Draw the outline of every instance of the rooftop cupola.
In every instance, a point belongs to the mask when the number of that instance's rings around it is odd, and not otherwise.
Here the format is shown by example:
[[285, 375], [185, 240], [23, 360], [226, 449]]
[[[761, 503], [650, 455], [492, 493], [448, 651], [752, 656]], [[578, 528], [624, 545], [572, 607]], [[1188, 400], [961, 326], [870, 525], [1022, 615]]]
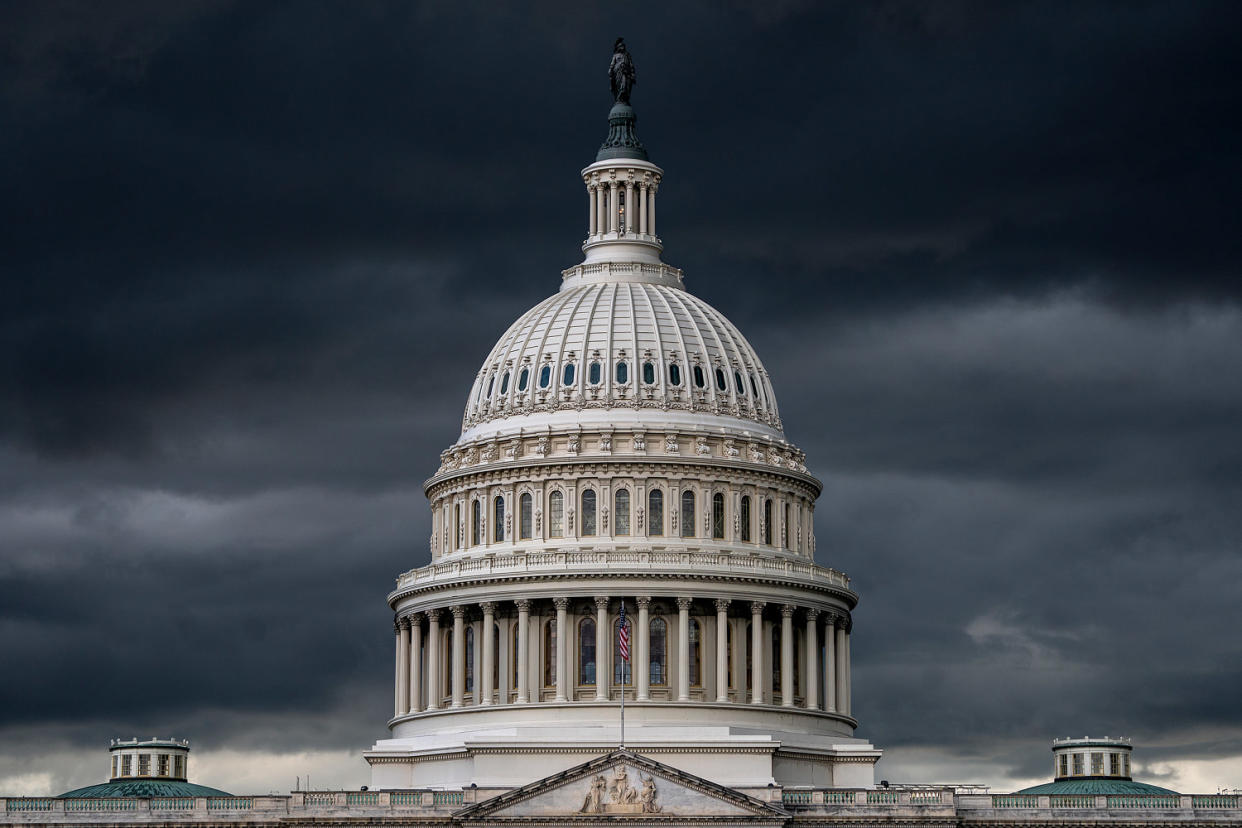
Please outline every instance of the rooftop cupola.
[[656, 230], [656, 197], [663, 170], [649, 161], [647, 152], [636, 134], [636, 115], [630, 103], [630, 95], [636, 81], [633, 61], [622, 39], [618, 37], [608, 72], [614, 104], [609, 114], [609, 132], [593, 163], [581, 171], [589, 196], [588, 235], [583, 245], [586, 265], [602, 262], [626, 262], [659, 265], [662, 245]]

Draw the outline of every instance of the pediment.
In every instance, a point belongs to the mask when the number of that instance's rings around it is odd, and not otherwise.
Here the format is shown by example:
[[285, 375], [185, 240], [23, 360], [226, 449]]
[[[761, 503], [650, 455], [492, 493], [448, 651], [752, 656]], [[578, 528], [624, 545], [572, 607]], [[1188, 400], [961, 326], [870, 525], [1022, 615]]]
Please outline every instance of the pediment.
[[618, 750], [600, 758], [477, 804], [455, 814], [455, 821], [540, 821], [552, 819], [662, 820], [681, 817], [712, 817], [729, 821], [783, 822], [789, 814], [761, 801], [626, 750]]

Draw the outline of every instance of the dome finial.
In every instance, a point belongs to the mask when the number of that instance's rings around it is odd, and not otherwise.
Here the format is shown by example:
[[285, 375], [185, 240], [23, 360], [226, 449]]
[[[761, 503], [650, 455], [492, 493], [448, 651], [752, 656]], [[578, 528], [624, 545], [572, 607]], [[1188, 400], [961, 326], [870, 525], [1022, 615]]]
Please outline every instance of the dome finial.
[[596, 161], [619, 158], [648, 160], [648, 154], [636, 134], [636, 115], [630, 104], [631, 91], [636, 84], [636, 75], [633, 61], [623, 38], [617, 37], [609, 69], [610, 87], [615, 102], [609, 114], [609, 134], [597, 154]]

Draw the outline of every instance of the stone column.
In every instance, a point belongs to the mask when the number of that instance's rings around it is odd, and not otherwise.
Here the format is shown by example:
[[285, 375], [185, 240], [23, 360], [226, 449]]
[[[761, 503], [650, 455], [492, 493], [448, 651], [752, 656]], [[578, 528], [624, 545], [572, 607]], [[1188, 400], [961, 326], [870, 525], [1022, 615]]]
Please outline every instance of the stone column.
[[418, 712], [423, 709], [422, 698], [422, 613], [417, 613], [410, 616], [411, 629], [409, 682], [410, 694], [409, 708], [411, 712]]
[[752, 651], [751, 656], [751, 704], [762, 704], [763, 700], [762, 686], [763, 664], [763, 630], [762, 626], [764, 603], [756, 601], [751, 604], [752, 619], [751, 626], [752, 633], [751, 638]]
[[619, 228], [618, 189], [617, 183], [614, 179], [609, 182], [609, 230], [613, 233], [617, 233]]
[[648, 198], [648, 210], [649, 214], [648, 219], [649, 233], [653, 236], [657, 236], [656, 225], [656, 200], [657, 188], [653, 184], [649, 189]]
[[481, 676], [476, 677], [476, 683], [477, 703], [483, 705], [492, 705], [494, 689], [492, 682], [494, 667], [494, 651], [495, 643], [494, 626], [495, 610], [496, 606], [494, 602], [482, 602], [483, 620], [482, 642], [483, 646]]
[[609, 650], [610, 639], [608, 613], [609, 598], [605, 596], [596, 596], [594, 600], [597, 608], [595, 649], [596, 673], [596, 700], [606, 700], [609, 696], [609, 683], [610, 677], [607, 666], [609, 660], [605, 657]]
[[852, 624], [847, 617], [844, 629], [844, 641], [843, 648], [844, 652], [843, 663], [844, 680], [842, 685], [844, 700], [842, 711], [847, 715], [852, 715], [852, 670], [850, 654], [850, 635]]
[[552, 599], [557, 612], [556, 621], [556, 690], [555, 699], [558, 703], [567, 701], [567, 667], [565, 659], [567, 634], [566, 635], [568, 599], [562, 596]]
[[805, 611], [806, 619], [806, 628], [805, 632], [806, 644], [806, 665], [804, 673], [806, 685], [805, 698], [805, 709], [817, 709], [819, 705], [818, 698], [818, 687], [820, 676], [818, 661], [819, 646], [818, 641], [818, 609], [809, 608]]
[[440, 672], [441, 664], [439, 655], [440, 643], [439, 618], [441, 613], [439, 609], [428, 610], [429, 627], [427, 644], [428, 710], [435, 710], [439, 708], [441, 697], [441, 683]]
[[594, 236], [597, 231], [597, 218], [595, 185], [588, 185], [589, 207], [589, 236]]
[[607, 223], [606, 219], [607, 211], [606, 203], [607, 197], [606, 189], [602, 184], [597, 182], [595, 187], [596, 201], [596, 234], [602, 236], [607, 230]]
[[531, 602], [527, 599], [520, 599], [515, 602], [518, 612], [518, 643], [516, 656], [517, 662], [517, 693], [516, 704], [523, 704], [529, 702], [529, 683], [528, 678], [529, 656], [529, 614]]
[[783, 707], [794, 707], [795, 688], [793, 686], [793, 662], [795, 655], [792, 618], [796, 608], [791, 604], [784, 604], [781, 609], [782, 620], [781, 653], [781, 669], [782, 699], [781, 703]]
[[625, 231], [627, 235], [633, 234], [637, 232], [636, 221], [636, 214], [634, 196], [634, 186], [632, 180], [627, 180], [625, 190], [625, 208], [626, 212]]
[[638, 622], [636, 626], [636, 639], [637, 667], [635, 679], [637, 700], [649, 700], [649, 668], [650, 664], [649, 651], [650, 644], [649, 611], [650, 597], [641, 596], [636, 598], [638, 609]]
[[648, 203], [648, 185], [645, 181], [640, 184], [639, 205], [639, 232], [642, 234], [647, 234], [648, 230], [647, 207]]
[[717, 687], [716, 702], [725, 702], [729, 700], [728, 689], [729, 685], [728, 666], [728, 610], [731, 602], [726, 599], [716, 599], [715, 606], [717, 615], [716, 624], [716, 681]]
[[689, 701], [689, 662], [690, 658], [689, 635], [689, 611], [691, 604], [691, 598], [681, 597], [676, 599], [679, 613], [678, 651], [679, 655], [678, 674], [678, 701]]
[[824, 693], [824, 707], [827, 712], [837, 712], [836, 677], [835, 632], [836, 617], [834, 613], [827, 613], [825, 617], [825, 636], [824, 640], [825, 648], [823, 669]]
[[836, 705], [838, 712], [848, 715], [847, 670], [846, 659], [847, 655], [846, 618], [844, 616], [836, 618], [835, 637], [836, 648], [835, 669]]
[[402, 693], [403, 651], [403, 640], [405, 631], [403, 627], [402, 619], [394, 619], [395, 646], [396, 648], [395, 657], [394, 700], [394, 718], [401, 715], [403, 706]]
[[451, 673], [452, 708], [458, 708], [463, 705], [465, 682], [465, 651], [464, 618], [466, 610], [464, 606], [457, 605], [450, 607], [453, 618], [453, 632]]

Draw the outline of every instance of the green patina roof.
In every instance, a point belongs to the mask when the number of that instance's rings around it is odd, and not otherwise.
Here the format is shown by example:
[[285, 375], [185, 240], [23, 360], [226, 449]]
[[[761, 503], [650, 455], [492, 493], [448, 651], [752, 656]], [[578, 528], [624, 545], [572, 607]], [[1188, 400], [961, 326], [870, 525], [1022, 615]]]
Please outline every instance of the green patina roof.
[[189, 797], [232, 796], [228, 793], [214, 788], [175, 780], [123, 779], [77, 789], [61, 794], [61, 798], [132, 797]]
[[1017, 794], [1054, 795], [1179, 795], [1175, 791], [1143, 783], [1120, 779], [1095, 779], [1069, 779], [1051, 782], [1017, 791]]

